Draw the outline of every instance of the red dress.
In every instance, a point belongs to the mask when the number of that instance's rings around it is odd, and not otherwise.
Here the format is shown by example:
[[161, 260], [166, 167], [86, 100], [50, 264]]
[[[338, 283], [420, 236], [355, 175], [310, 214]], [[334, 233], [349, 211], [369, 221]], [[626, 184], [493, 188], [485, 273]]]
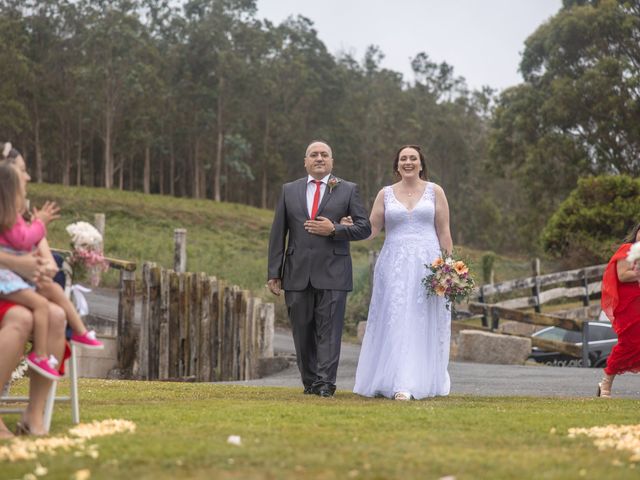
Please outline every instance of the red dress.
[[622, 245], [610, 260], [605, 270], [603, 278], [601, 303], [603, 311], [612, 322], [612, 326], [618, 337], [618, 342], [608, 358], [605, 373], [610, 376], [627, 372], [640, 372], [640, 282], [620, 282], [617, 273], [617, 261], [625, 259], [632, 244], [628, 243]]

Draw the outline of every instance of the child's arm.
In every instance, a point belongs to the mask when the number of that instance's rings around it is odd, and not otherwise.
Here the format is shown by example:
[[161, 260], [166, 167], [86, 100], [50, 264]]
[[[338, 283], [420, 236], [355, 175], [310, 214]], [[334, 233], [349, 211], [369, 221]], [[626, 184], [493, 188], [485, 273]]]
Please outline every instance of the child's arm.
[[41, 210], [34, 209], [34, 221], [29, 225], [20, 215], [12, 228], [2, 233], [4, 243], [16, 250], [30, 252], [46, 235], [46, 225], [53, 220], [59, 218], [59, 209], [54, 202], [46, 202]]
[[44, 274], [52, 278], [54, 277], [59, 270], [58, 266], [52, 253], [46, 237], [44, 237], [38, 244], [38, 252], [39, 256], [43, 259], [44, 263]]
[[3, 239], [3, 243], [17, 251], [28, 252], [32, 250], [33, 246], [37, 244], [46, 234], [46, 226], [41, 220], [37, 219], [33, 221], [30, 225], [25, 222], [23, 218], [19, 216], [15, 224], [9, 229], [4, 231], [2, 235]]

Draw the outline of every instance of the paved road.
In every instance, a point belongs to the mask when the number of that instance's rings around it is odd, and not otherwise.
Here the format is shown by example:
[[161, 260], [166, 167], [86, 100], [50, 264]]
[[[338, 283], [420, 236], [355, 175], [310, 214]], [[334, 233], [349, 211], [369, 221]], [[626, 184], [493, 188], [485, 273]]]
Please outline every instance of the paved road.
[[[562, 397], [590, 397], [595, 395], [596, 386], [602, 374], [600, 369], [566, 368], [539, 366], [513, 366], [452, 362], [449, 368], [452, 384], [451, 393], [486, 396], [539, 396]], [[352, 390], [355, 380], [355, 373], [360, 346], [343, 342], [339, 367], [337, 388], [343, 390]], [[99, 290], [87, 295], [92, 314], [115, 320], [117, 313], [117, 293], [109, 290]], [[291, 387], [301, 387], [297, 368], [292, 361], [291, 366], [283, 371], [262, 379], [233, 383], [247, 385], [257, 385]], [[616, 397], [640, 398], [640, 375], [629, 374], [616, 378], [613, 392]], [[277, 329], [274, 341], [275, 354], [294, 356], [294, 349], [290, 332], [284, 329]], [[136, 305], [139, 316], [139, 300]]]

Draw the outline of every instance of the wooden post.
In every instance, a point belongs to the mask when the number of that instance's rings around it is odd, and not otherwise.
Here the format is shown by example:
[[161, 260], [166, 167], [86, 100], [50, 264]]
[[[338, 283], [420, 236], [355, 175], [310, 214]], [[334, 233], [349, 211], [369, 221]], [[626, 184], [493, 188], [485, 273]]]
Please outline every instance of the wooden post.
[[189, 338], [189, 317], [190, 307], [188, 299], [190, 298], [190, 280], [188, 275], [181, 272], [180, 277], [179, 304], [180, 334], [180, 360], [179, 377], [190, 375], [189, 368], [190, 349]]
[[169, 378], [176, 378], [181, 375], [180, 364], [181, 366], [180, 355], [181, 338], [180, 329], [180, 275], [174, 271], [169, 271], [169, 323], [168, 330], [169, 352], [169, 367], [168, 374]]
[[142, 267], [142, 302], [139, 347], [138, 360], [139, 358], [139, 376], [143, 379], [149, 379], [149, 347], [150, 315], [150, 287], [151, 283], [150, 278], [150, 271], [152, 264], [145, 262]]
[[197, 381], [210, 381], [211, 377], [211, 312], [210, 304], [211, 298], [211, 283], [208, 277], [203, 273], [198, 274], [198, 283], [201, 296], [200, 321], [199, 347], [198, 351], [199, 355]]
[[259, 327], [260, 325], [259, 320], [262, 301], [261, 299], [252, 297], [250, 300], [249, 307], [247, 312], [248, 324], [247, 339], [248, 337], [247, 357], [245, 375], [245, 379], [252, 379], [257, 377], [259, 349]]
[[[484, 285], [481, 285], [479, 291], [479, 297], [478, 301], [483, 304], [486, 303], [484, 291]], [[483, 328], [484, 327], [488, 327], [488, 319], [486, 309], [483, 312], [481, 320]]]
[[194, 273], [188, 274], [190, 286], [190, 294], [189, 301], [190, 305], [189, 320], [189, 328], [188, 332], [189, 336], [190, 353], [189, 360], [189, 376], [193, 376], [197, 377], [199, 369], [199, 365], [200, 327], [202, 303], [202, 286], [198, 280], [198, 274]]
[[233, 312], [234, 302], [234, 292], [233, 287], [229, 287], [225, 286], [224, 291], [224, 301], [222, 313], [222, 325], [221, 348], [221, 380], [232, 380], [234, 344], [233, 326], [234, 320]]
[[161, 294], [161, 269], [154, 264], [150, 270], [150, 281], [149, 300], [150, 304], [149, 313], [149, 380], [155, 380], [159, 378], [159, 357], [160, 335], [161, 305], [162, 301]]
[[589, 325], [588, 321], [584, 321], [582, 325], [582, 368], [589, 368]]
[[133, 373], [133, 368], [137, 351], [136, 344], [136, 340], [133, 329], [135, 312], [135, 271], [126, 270], [122, 269], [120, 273], [120, 282], [118, 312], [117, 329], [118, 333], [117, 342], [117, 355], [118, 367], [121, 373], [129, 376]]
[[216, 381], [220, 379], [220, 339], [221, 317], [222, 319], [221, 311], [223, 303], [223, 297], [222, 282], [218, 281], [215, 277], [209, 277], [209, 286], [210, 298], [209, 302], [210, 330], [210, 376], [209, 381]]
[[236, 377], [238, 380], [242, 380], [246, 379], [246, 360], [248, 353], [248, 333], [249, 328], [248, 323], [249, 319], [250, 297], [250, 292], [243, 290], [238, 292], [237, 304], [238, 310], [237, 322], [238, 326], [237, 351], [237, 362]]
[[160, 276], [160, 308], [159, 317], [160, 321], [159, 328], [159, 365], [158, 378], [164, 380], [169, 378], [170, 345], [169, 340], [169, 313], [170, 291], [170, 276], [173, 271], [162, 269]]
[[106, 221], [105, 214], [103, 213], [97, 213], [95, 214], [94, 215], [94, 224], [95, 228], [99, 231], [103, 238], [103, 245], [104, 243], [105, 229], [106, 225]]
[[186, 244], [186, 239], [187, 229], [174, 229], [174, 270], [177, 272], [182, 273], [186, 272], [187, 261]]
[[258, 326], [259, 332], [258, 337], [258, 351], [257, 356], [260, 358], [272, 358], [274, 355], [274, 349], [273, 345], [275, 316], [275, 305], [272, 303], [262, 303], [259, 307], [259, 317]]
[[532, 289], [532, 294], [536, 299], [536, 305], [534, 306], [535, 312], [539, 313], [541, 312], [540, 295], [540, 281], [539, 277], [541, 272], [540, 269], [540, 258], [535, 258], [532, 262], [532, 270], [535, 283]]
[[582, 281], [585, 291], [585, 293], [583, 299], [583, 305], [586, 307], [590, 305], [589, 292], [589, 282], [587, 272], [585, 269], [583, 272], [583, 276]]

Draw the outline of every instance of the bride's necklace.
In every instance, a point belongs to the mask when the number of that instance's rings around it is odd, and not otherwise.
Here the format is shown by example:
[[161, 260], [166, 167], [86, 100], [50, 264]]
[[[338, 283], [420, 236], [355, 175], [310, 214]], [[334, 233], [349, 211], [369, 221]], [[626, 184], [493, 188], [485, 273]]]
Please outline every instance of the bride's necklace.
[[420, 190], [415, 190], [417, 191], [412, 191], [402, 192], [405, 193], [408, 197], [412, 197], [416, 192], [416, 194], [420, 192]]

